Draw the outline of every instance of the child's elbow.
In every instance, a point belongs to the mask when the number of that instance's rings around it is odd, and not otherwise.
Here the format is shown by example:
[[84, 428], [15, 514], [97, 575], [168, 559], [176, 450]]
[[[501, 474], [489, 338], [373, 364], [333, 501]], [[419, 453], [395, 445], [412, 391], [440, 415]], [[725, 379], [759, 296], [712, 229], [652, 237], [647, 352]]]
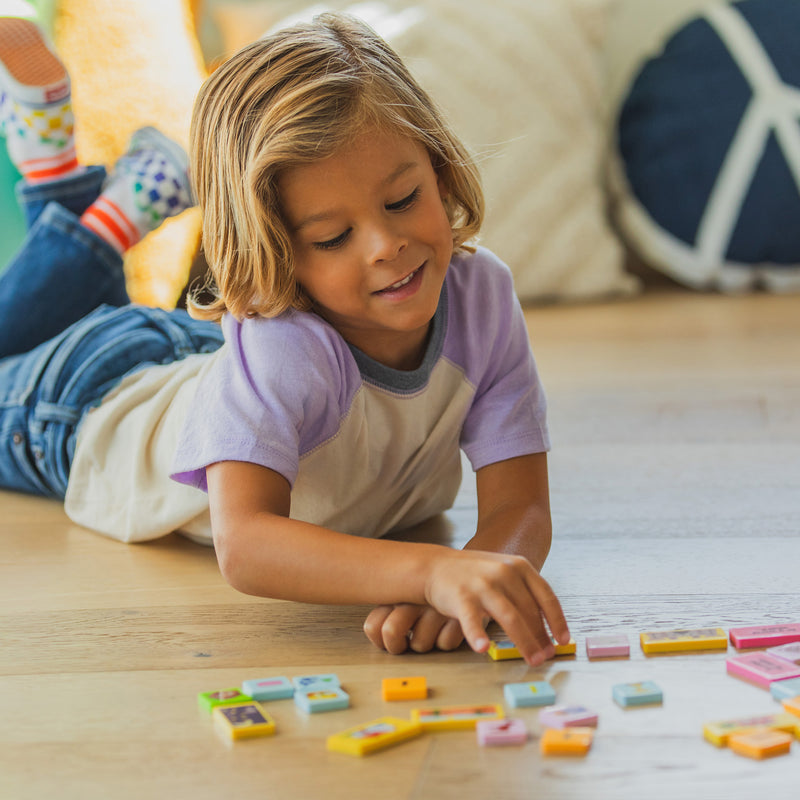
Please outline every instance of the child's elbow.
[[260, 596], [266, 596], [265, 587], [258, 579], [258, 572], [253, 562], [252, 551], [240, 537], [227, 535], [214, 531], [214, 541], [217, 560], [221, 575], [232, 588], [244, 594]]

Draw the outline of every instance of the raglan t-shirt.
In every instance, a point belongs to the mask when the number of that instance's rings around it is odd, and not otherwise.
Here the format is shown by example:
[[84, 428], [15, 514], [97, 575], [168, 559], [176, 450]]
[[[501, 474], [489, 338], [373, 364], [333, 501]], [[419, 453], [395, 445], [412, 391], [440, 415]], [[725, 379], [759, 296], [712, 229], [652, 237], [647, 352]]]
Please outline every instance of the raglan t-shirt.
[[[162, 367], [159, 410], [155, 415], [159, 429], [176, 428], [174, 457], [169, 467], [160, 453], [144, 483], [139, 506], [155, 491], [158, 508], [169, 508], [171, 493], [193, 492], [193, 500], [207, 489], [205, 467], [223, 460], [245, 461], [267, 467], [283, 475], [292, 487], [291, 516], [351, 534], [374, 537], [415, 524], [450, 507], [461, 483], [461, 448], [475, 470], [497, 461], [549, 450], [545, 399], [509, 269], [490, 252], [480, 247], [476, 253], [455, 255], [448, 270], [422, 364], [413, 372], [387, 368], [346, 343], [334, 328], [314, 313], [290, 311], [276, 318], [223, 318], [224, 346], [213, 356], [194, 356], [198, 363], [192, 367]], [[116, 404], [114, 435], [126, 424], [119, 397], [136, 391], [136, 377], [92, 413], [80, 433], [70, 487], [80, 451], [110, 434], [97, 429], [107, 403]], [[201, 537], [209, 535], [206, 512], [193, 507], [184, 513], [194, 515], [182, 522], [171, 518], [169, 524]], [[134, 520], [137, 540], [165, 533], [152, 530]]]

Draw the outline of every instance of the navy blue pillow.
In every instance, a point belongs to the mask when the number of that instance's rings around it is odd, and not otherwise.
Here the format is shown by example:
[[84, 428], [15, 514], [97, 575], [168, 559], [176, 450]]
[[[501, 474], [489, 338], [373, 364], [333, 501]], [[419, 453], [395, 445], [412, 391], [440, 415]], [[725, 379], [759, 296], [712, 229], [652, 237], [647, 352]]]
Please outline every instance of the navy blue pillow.
[[617, 222], [624, 238], [652, 265], [691, 287], [742, 290], [761, 285], [772, 291], [800, 291], [800, 59], [800, 3], [796, 0], [744, 0], [712, 5], [672, 35], [660, 53], [646, 62], [636, 77], [620, 109], [617, 128], [618, 184]]

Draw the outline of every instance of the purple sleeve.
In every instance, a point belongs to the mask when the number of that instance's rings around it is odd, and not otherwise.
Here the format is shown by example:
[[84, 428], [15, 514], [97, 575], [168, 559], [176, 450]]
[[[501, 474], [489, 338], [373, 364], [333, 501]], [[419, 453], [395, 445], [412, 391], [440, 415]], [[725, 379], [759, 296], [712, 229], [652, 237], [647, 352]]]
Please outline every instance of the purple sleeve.
[[253, 463], [275, 470], [293, 484], [297, 475], [300, 456], [335, 434], [354, 390], [346, 375], [356, 369], [346, 345], [331, 328], [313, 315], [290, 312], [279, 319], [247, 319], [240, 323], [228, 316], [223, 321], [225, 343], [212, 366], [202, 378], [183, 428], [173, 463], [172, 479], [207, 491], [205, 468], [212, 463], [234, 460]]
[[462, 430], [461, 445], [475, 470], [492, 463], [515, 457], [549, 450], [550, 444], [546, 421], [546, 400], [535, 363], [522, 310], [514, 289], [511, 271], [489, 251], [479, 249], [475, 255], [463, 259], [453, 271], [448, 338], [455, 337], [452, 348], [456, 358], [462, 362], [469, 380], [475, 387], [475, 396]]

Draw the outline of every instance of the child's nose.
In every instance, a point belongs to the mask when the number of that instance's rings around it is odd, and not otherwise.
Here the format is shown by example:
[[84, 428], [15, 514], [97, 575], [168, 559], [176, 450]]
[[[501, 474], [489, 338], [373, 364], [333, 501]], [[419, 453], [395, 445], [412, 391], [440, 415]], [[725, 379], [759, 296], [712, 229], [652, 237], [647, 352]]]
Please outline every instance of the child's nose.
[[370, 236], [370, 259], [372, 263], [379, 263], [394, 260], [407, 248], [407, 239], [400, 230], [390, 223], [384, 223], [374, 226]]

